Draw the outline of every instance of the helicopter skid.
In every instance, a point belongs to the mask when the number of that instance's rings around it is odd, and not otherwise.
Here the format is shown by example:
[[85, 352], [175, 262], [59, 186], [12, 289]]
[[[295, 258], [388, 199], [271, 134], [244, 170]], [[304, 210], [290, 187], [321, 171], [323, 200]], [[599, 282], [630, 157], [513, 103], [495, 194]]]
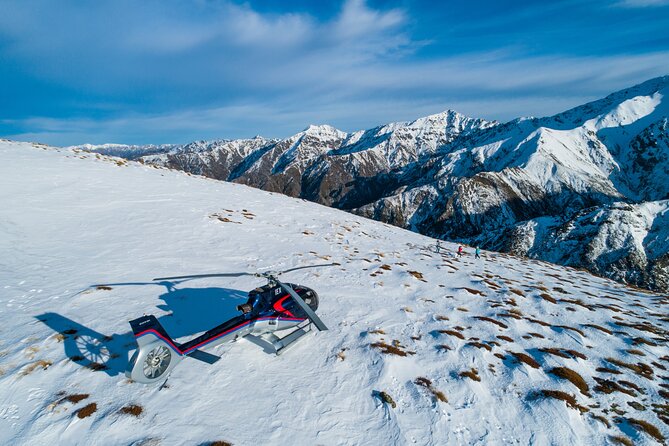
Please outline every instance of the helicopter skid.
[[267, 340], [271, 343], [275, 350], [275, 355], [280, 355], [293, 345], [305, 335], [312, 331], [313, 324], [308, 321], [308, 322], [298, 325], [297, 329], [291, 332], [290, 334], [280, 337], [274, 334], [270, 335]]

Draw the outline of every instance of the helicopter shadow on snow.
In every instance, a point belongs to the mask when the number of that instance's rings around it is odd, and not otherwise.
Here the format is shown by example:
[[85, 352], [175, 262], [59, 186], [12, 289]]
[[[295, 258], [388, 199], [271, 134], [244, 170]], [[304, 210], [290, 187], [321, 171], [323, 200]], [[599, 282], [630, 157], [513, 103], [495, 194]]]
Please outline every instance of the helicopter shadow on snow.
[[[158, 297], [165, 303], [157, 304], [157, 308], [168, 313], [158, 317], [159, 322], [173, 339], [194, 335], [210, 329], [239, 314], [236, 306], [246, 301], [248, 295], [245, 291], [223, 288], [179, 288], [183, 281], [178, 282], [141, 282], [92, 285], [88, 289], [94, 289], [100, 286], [108, 287], [162, 285], [167, 291]], [[79, 365], [90, 370], [103, 372], [110, 376], [115, 376], [124, 373], [131, 353], [137, 346], [133, 333], [129, 330], [125, 332], [106, 335], [57, 313], [45, 313], [34, 317], [59, 334], [58, 339], [62, 340], [66, 356]], [[128, 320], [142, 315], [128, 315]], [[152, 314], [151, 308], [147, 308], [146, 314]]]

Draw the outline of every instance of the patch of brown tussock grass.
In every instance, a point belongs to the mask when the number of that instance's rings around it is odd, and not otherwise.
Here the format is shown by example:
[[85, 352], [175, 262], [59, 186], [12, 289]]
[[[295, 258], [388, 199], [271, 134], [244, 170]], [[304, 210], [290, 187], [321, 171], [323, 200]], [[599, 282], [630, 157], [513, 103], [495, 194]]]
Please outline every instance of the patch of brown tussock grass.
[[611, 363], [620, 367], [626, 368], [636, 373], [637, 375], [642, 376], [648, 379], [653, 379], [653, 375], [654, 373], [652, 368], [646, 364], [640, 362], [636, 364], [626, 363], [622, 361], [618, 360], [614, 358], [606, 358], [606, 362], [607, 361]]
[[78, 418], [82, 419], [87, 417], [91, 415], [95, 412], [97, 411], [97, 404], [95, 403], [91, 403], [76, 411], [76, 414]]
[[615, 444], [626, 446], [634, 446], [634, 444], [628, 437], [624, 436], [609, 436], [609, 439]]
[[628, 327], [662, 336], [666, 336], [669, 335], [668, 331], [658, 327], [646, 321], [639, 323], [629, 323], [621, 321], [615, 323], [616, 325]]
[[142, 406], [136, 405], [129, 405], [122, 407], [119, 411], [120, 413], [130, 415], [137, 417], [139, 417], [143, 411], [143, 410]]
[[517, 360], [533, 368], [537, 369], [541, 368], [540, 367], [539, 363], [530, 356], [524, 353], [518, 352], [506, 351], [510, 354]]
[[73, 395], [68, 395], [62, 398], [59, 402], [66, 401], [70, 402], [74, 404], [75, 404], [87, 398], [91, 395], [87, 394], [71, 394]]
[[415, 278], [424, 282], [428, 282], [423, 278], [423, 274], [417, 271], [406, 271]]
[[608, 428], [612, 427], [611, 426], [610, 422], [604, 416], [593, 414], [591, 414], [591, 417], [596, 420], [600, 422], [606, 426]]
[[552, 325], [553, 328], [561, 328], [567, 330], [573, 331], [579, 334], [584, 337], [586, 337], [585, 333], [579, 329], [578, 329], [574, 327], [563, 325]]
[[552, 325], [549, 323], [533, 318], [526, 317], [525, 320], [527, 320], [529, 322], [537, 324], [543, 326], [547, 327], [551, 327]]
[[542, 293], [538, 295], [540, 297], [547, 302], [549, 302], [553, 304], [557, 303], [557, 301], [551, 297], [551, 295], [547, 293]]
[[638, 396], [635, 392], [622, 386], [613, 380], [609, 380], [597, 377], [592, 378], [599, 384], [592, 389], [598, 393], [611, 394], [615, 392], [620, 392], [632, 396]]
[[585, 360], [587, 360], [587, 356], [577, 351], [569, 349], [555, 348], [540, 348], [539, 351], [549, 354], [569, 359], [578, 358]]
[[396, 345], [389, 345], [383, 342], [379, 342], [371, 344], [369, 346], [380, 349], [382, 354], [390, 354], [405, 357], [408, 355], [414, 355], [416, 352], [402, 350], [403, 346], [399, 345], [399, 343]]
[[500, 327], [506, 329], [508, 328], [508, 326], [501, 322], [486, 316], [474, 316], [474, 318], [480, 320], [489, 322], [499, 326]]
[[456, 337], [463, 340], [465, 339], [463, 335], [459, 332], [454, 330], [449, 330], [445, 329], [447, 330], [438, 330], [438, 333], [443, 334], [445, 334]]
[[48, 360], [39, 360], [27, 365], [21, 372], [21, 376], [25, 376], [30, 374], [36, 370], [36, 369], [41, 367], [43, 369], [41, 370], [45, 370], [52, 365], [52, 361]]
[[429, 390], [436, 400], [447, 403], [448, 401], [445, 395], [440, 391], [434, 388], [431, 381], [428, 379], [423, 377], [419, 377], [413, 382], [417, 385], [425, 388]]
[[632, 345], [636, 346], [644, 344], [644, 345], [655, 346], [659, 345], [655, 343], [642, 337], [636, 337], [632, 339]]
[[546, 398], [558, 399], [564, 401], [568, 407], [578, 410], [581, 414], [589, 411], [587, 407], [582, 406], [578, 404], [576, 398], [568, 393], [556, 390], [549, 390], [545, 389], [541, 390], [541, 394]]
[[595, 311], [595, 310], [592, 306], [585, 303], [580, 299], [560, 299], [559, 302], [569, 303], [572, 304], [577, 305], [589, 310], [590, 311]]
[[654, 361], [651, 361], [651, 364], [660, 369], [664, 371], [665, 371], [668, 369], [663, 365]]
[[592, 324], [585, 324], [582, 326], [592, 328], [603, 332], [607, 334], [612, 335], [613, 333], [612, 331], [606, 328], [602, 327], [598, 325]]
[[569, 381], [579, 389], [582, 394], [586, 396], [590, 396], [589, 391], [589, 386], [582, 377], [582, 376], [575, 371], [566, 367], [556, 367], [548, 371], [549, 373], [558, 377], [558, 378], [565, 379]]
[[474, 289], [466, 287], [462, 287], [459, 289], [462, 289], [466, 291], [471, 294], [483, 296], [487, 296], [486, 295], [484, 292]]
[[628, 349], [624, 351], [627, 352], [627, 353], [639, 356], [646, 356], [646, 355], [643, 351], [636, 349]]
[[478, 374], [478, 370], [474, 368], [472, 368], [468, 371], [464, 371], [459, 373], [459, 376], [464, 377], [466, 377], [474, 381], [479, 382], [482, 380]]
[[645, 421], [631, 418], [624, 419], [631, 425], [638, 430], [640, 430], [648, 434], [660, 442], [663, 443], [665, 439], [660, 430], [656, 427], [650, 423]]
[[489, 345], [484, 343], [478, 342], [468, 342], [467, 345], [470, 345], [479, 349], [481, 349], [483, 348], [489, 351], [493, 350], [491, 349], [493, 348]]

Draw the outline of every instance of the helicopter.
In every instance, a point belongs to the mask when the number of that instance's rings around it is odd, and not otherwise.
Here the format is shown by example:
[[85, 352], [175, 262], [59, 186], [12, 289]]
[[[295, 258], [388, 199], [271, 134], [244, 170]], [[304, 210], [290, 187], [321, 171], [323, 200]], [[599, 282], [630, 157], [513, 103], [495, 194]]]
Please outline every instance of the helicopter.
[[[282, 354], [286, 349], [315, 328], [320, 331], [329, 330], [315, 312], [320, 304], [317, 293], [312, 289], [302, 285], [286, 283], [279, 280], [278, 276], [293, 271], [308, 268], [340, 265], [332, 263], [297, 267], [275, 272], [271, 271], [258, 273], [217, 273], [155, 278], [154, 281], [185, 280], [216, 277], [229, 277], [252, 276], [266, 279], [268, 283], [249, 292], [247, 302], [236, 307], [242, 313], [182, 344], [173, 340], [154, 315], [148, 315], [129, 321], [138, 347], [130, 359], [125, 373], [127, 377], [136, 382], [146, 384], [153, 384], [167, 378], [179, 362], [187, 356], [209, 362], [206, 358], [212, 356], [199, 349], [233, 341], [252, 334], [270, 343], [277, 355]], [[285, 333], [281, 338], [276, 332]]]

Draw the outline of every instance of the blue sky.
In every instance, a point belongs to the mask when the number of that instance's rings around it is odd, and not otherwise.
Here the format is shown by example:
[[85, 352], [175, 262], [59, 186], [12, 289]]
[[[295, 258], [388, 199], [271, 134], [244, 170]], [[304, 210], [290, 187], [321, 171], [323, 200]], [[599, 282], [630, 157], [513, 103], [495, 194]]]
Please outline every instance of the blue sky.
[[328, 123], [348, 132], [389, 122], [408, 120], [450, 109], [472, 116], [505, 121], [520, 116], [552, 114], [657, 76], [669, 74], [669, 0], [503, 1], [352, 0], [330, 1], [121, 0], [88, 2], [73, 0], [0, 0], [0, 133], [2, 137], [64, 145], [84, 143], [181, 143], [199, 139], [290, 136], [310, 124]]

